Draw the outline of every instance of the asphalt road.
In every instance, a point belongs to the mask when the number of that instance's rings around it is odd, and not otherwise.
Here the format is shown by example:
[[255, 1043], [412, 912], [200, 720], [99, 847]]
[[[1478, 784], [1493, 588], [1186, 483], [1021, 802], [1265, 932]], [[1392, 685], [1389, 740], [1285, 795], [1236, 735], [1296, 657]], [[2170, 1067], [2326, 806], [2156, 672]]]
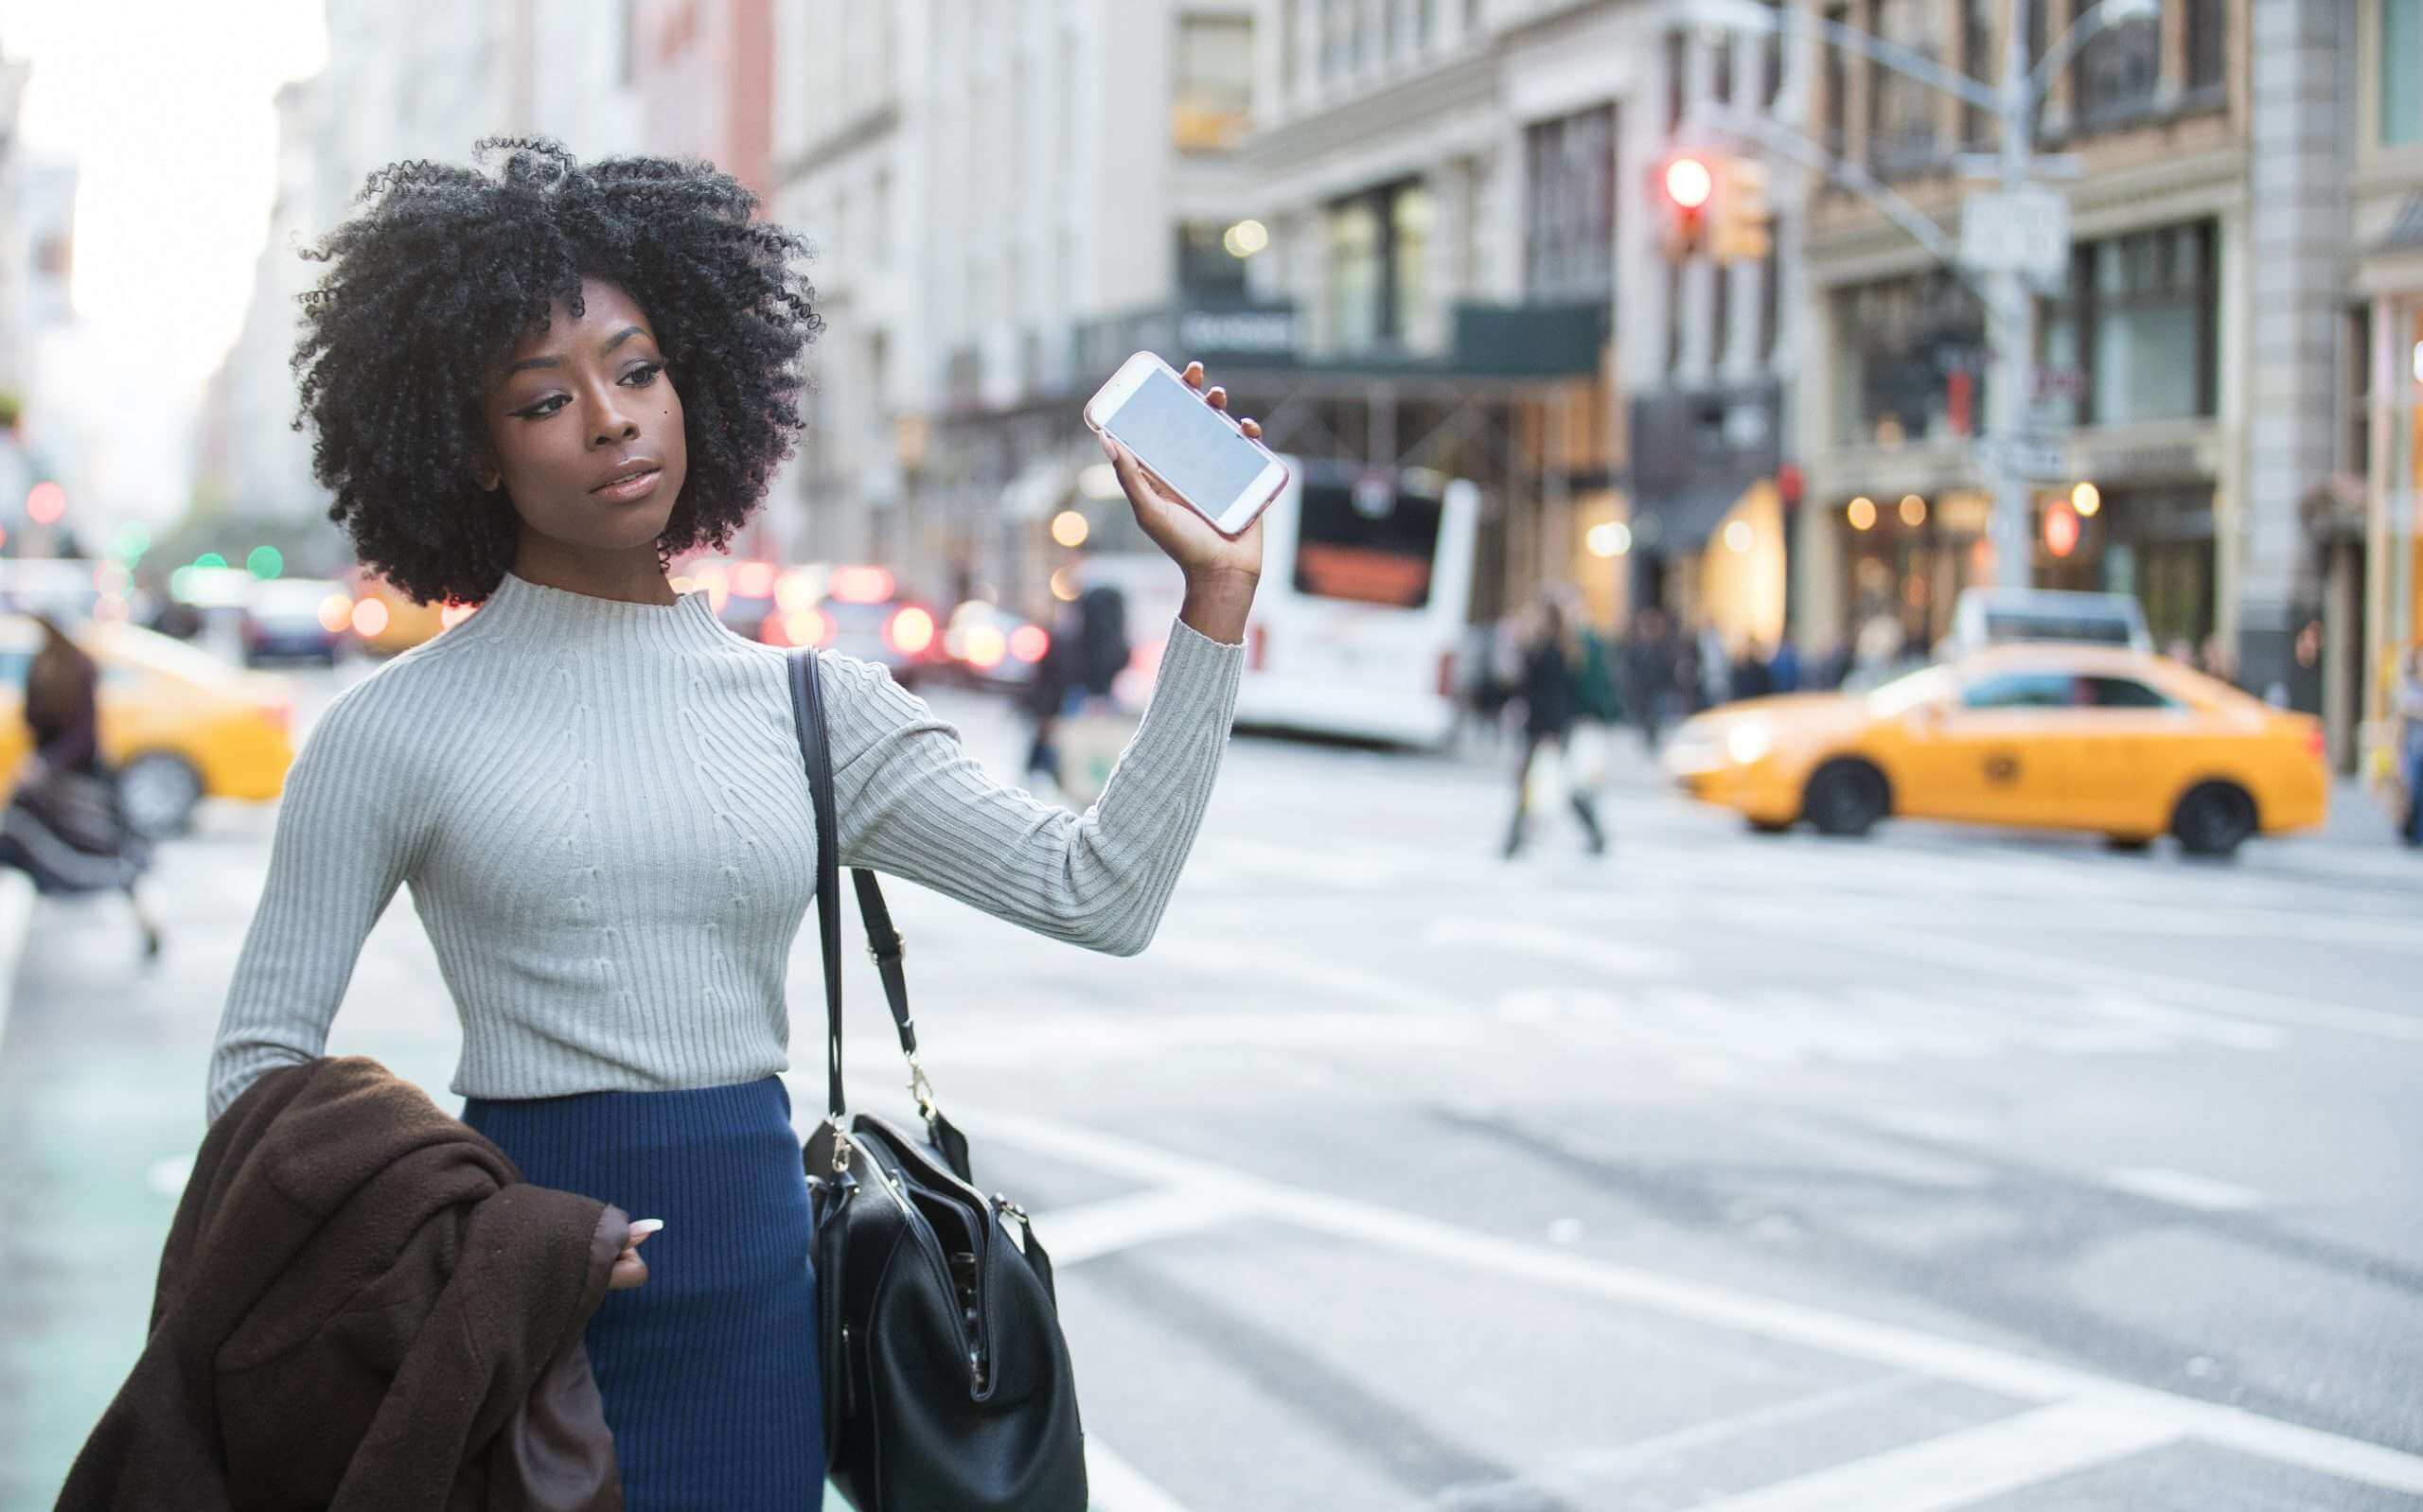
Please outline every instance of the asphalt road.
[[[1021, 1199], [1056, 1259], [1102, 1507], [1117, 1509], [2121, 1509], [2393, 1508], [2423, 1503], [2423, 863], [2363, 837], [2257, 844], [2234, 867], [2109, 854], [2090, 845], [1905, 828], [1863, 844], [1755, 837], [1626, 767], [1608, 803], [1615, 851], [1595, 862], [1553, 815], [1523, 860], [1496, 861], [1506, 784], [1489, 765], [1242, 738], [1160, 939], [1134, 961], [1084, 956], [904, 886], [893, 888], [929, 1066], [989, 1187]], [[146, 976], [115, 909], [40, 905], [0, 1059], [0, 1510], [47, 1506], [68, 1458], [138, 1348], [159, 1244], [198, 1137], [207, 1043], [265, 863], [272, 812], [226, 808], [167, 854], [158, 877], [169, 953]], [[329, 1047], [380, 1056], [449, 1106], [456, 1021], [409, 905], [373, 934]], [[851, 951], [853, 1093], [863, 1106], [910, 1111], [871, 969]], [[1017, 731], [994, 705], [944, 696], [997, 771], [1017, 755]], [[820, 1102], [819, 1035], [796, 1032], [795, 1105]], [[803, 931], [793, 979], [813, 984], [813, 931]]]

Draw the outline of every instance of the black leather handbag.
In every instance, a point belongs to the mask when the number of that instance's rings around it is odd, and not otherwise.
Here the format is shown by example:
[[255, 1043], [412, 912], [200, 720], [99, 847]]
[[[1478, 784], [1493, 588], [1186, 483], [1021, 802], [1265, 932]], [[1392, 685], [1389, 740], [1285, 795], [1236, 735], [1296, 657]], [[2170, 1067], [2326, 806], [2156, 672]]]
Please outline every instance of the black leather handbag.
[[1073, 1368], [1058, 1324], [1051, 1261], [1017, 1204], [975, 1187], [964, 1136], [942, 1116], [918, 1056], [902, 968], [903, 945], [871, 871], [853, 869], [855, 889], [925, 1126], [922, 1138], [870, 1114], [848, 1115], [843, 1093], [839, 836], [829, 746], [814, 650], [790, 653], [790, 692], [817, 822], [817, 903], [828, 1024], [829, 1115], [803, 1149], [813, 1206], [826, 1449], [830, 1478], [858, 1512], [1085, 1512], [1088, 1498]]

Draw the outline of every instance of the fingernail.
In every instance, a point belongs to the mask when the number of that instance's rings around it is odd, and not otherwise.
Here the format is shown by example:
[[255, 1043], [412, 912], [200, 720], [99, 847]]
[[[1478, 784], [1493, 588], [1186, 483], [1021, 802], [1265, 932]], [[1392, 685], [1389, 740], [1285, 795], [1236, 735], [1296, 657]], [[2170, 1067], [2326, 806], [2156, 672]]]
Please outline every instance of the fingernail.
[[661, 1230], [665, 1226], [664, 1221], [658, 1219], [646, 1219], [633, 1222], [629, 1226], [629, 1234], [632, 1239], [644, 1238]]
[[1117, 445], [1105, 431], [1099, 435], [1101, 444], [1106, 457], [1116, 460], [1117, 454]]

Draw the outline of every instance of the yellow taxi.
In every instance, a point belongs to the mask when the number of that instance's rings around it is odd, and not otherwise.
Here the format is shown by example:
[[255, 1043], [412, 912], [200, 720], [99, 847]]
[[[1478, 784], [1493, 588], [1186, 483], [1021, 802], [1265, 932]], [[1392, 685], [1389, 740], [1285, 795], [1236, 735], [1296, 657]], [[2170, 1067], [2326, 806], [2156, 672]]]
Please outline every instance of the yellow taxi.
[[[104, 758], [120, 768], [121, 801], [130, 825], [154, 837], [181, 831], [203, 796], [264, 801], [280, 794], [292, 758], [292, 703], [280, 679], [238, 669], [193, 646], [122, 621], [94, 621], [72, 632], [99, 666], [100, 733]], [[5, 785], [29, 750], [30, 735], [22, 714], [27, 668], [41, 640], [38, 625], [24, 616], [0, 613], [0, 785]]]
[[354, 596], [350, 625], [365, 649], [378, 656], [392, 655], [427, 642], [474, 611], [471, 606], [416, 603], [384, 578], [359, 569], [350, 574], [349, 586]]
[[2321, 727], [2311, 716], [2283, 712], [2169, 659], [2113, 646], [2036, 644], [2001, 646], [1914, 673], [1865, 694], [1784, 695], [1723, 706], [1686, 722], [1667, 747], [1665, 766], [1693, 797], [1742, 812], [1757, 829], [1780, 832], [1804, 818], [1825, 835], [1860, 835], [1887, 817], [2100, 833], [2131, 849], [2169, 832], [2189, 853], [2227, 856], [2248, 836], [2306, 830], [2324, 822], [2328, 782]]

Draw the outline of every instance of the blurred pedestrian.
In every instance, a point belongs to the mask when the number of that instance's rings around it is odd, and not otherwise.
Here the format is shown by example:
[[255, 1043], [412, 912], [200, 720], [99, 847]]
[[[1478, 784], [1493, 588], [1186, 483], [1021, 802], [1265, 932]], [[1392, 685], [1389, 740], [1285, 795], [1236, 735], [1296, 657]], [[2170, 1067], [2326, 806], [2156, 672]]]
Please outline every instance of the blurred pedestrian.
[[1124, 594], [1113, 585], [1097, 584], [1084, 589], [1078, 601], [1077, 656], [1071, 669], [1071, 695], [1083, 699], [1107, 701], [1112, 697], [1116, 677], [1127, 667], [1133, 653], [1126, 632]]
[[[1576, 680], [1583, 656], [1579, 628], [1555, 596], [1543, 594], [1535, 608], [1532, 633], [1525, 643], [1519, 696], [1524, 704], [1525, 744], [1515, 781], [1515, 806], [1502, 852], [1509, 860], [1518, 853], [1527, 836], [1530, 786], [1541, 750], [1548, 747], [1561, 766], [1565, 763], [1568, 740], [1580, 710]], [[1603, 833], [1588, 794], [1571, 780], [1566, 770], [1567, 800], [1583, 829], [1591, 854], [1601, 854], [1606, 850]]]
[[2395, 708], [2399, 729], [2400, 769], [2404, 780], [2406, 808], [2400, 837], [2408, 847], [2423, 847], [2423, 643], [2411, 649]]
[[1780, 641], [1769, 663], [1769, 677], [1771, 691], [1778, 694], [1792, 694], [1800, 690], [1805, 675], [1795, 641], [1787, 634]]
[[1663, 610], [1651, 605], [1636, 612], [1623, 654], [1625, 702], [1638, 725], [1645, 750], [1654, 756], [1675, 694], [1677, 656]]
[[1070, 671], [1076, 645], [1076, 617], [1072, 607], [1052, 630], [1043, 656], [1034, 663], [1031, 679], [1018, 693], [1018, 705], [1032, 723], [1032, 735], [1020, 780], [1030, 782], [1038, 771], [1050, 778], [1055, 788], [1062, 786], [1062, 770], [1055, 737], [1057, 723], [1073, 686]]
[[31, 740], [31, 751], [14, 775], [11, 795], [0, 818], [0, 863], [27, 871], [44, 895], [77, 895], [114, 891], [125, 896], [138, 924], [145, 959], [158, 957], [163, 936], [138, 891], [138, 882], [152, 862], [152, 845], [125, 822], [115, 771], [104, 763], [99, 744], [98, 666], [50, 613], [32, 614], [42, 640], [27, 666], [22, 711]]
[[1742, 655], [1731, 664], [1729, 696], [1734, 700], [1766, 696], [1774, 691], [1770, 663], [1764, 646], [1755, 636], [1744, 643]]

